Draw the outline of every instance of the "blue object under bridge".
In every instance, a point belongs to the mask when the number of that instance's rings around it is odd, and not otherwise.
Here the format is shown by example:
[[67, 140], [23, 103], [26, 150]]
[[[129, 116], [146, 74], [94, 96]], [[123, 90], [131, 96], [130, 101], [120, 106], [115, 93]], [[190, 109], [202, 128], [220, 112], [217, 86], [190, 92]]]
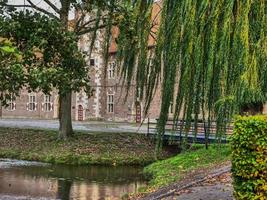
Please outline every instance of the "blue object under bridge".
[[[198, 122], [196, 125], [194, 121], [188, 126], [186, 128], [186, 122], [181, 120], [178, 121], [168, 120], [165, 127], [165, 132], [162, 138], [164, 142], [169, 141], [181, 141], [185, 140], [189, 143], [197, 143], [201, 144], [210, 143], [216, 143], [218, 142], [223, 143], [227, 143], [228, 140], [233, 131], [233, 127], [231, 123], [225, 127], [224, 128], [226, 134], [223, 133], [220, 137], [217, 133], [216, 134], [217, 130], [216, 122], [212, 121], [208, 127], [208, 122]], [[147, 134], [148, 136], [153, 138], [157, 138], [157, 122], [150, 122], [148, 119], [147, 130]], [[208, 130], [210, 131], [208, 136]]]

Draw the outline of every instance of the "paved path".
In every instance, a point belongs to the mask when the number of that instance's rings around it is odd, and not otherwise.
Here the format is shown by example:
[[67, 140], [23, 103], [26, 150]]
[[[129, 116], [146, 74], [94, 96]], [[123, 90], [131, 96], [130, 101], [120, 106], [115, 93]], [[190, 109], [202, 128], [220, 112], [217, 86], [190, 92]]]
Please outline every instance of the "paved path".
[[[91, 121], [87, 121], [83, 122], [73, 121], [73, 129], [76, 131], [83, 131], [93, 133], [99, 133], [103, 132], [110, 133], [134, 133], [147, 134], [148, 130], [147, 124], [145, 124], [140, 127], [139, 125], [132, 123], [123, 122]], [[0, 127], [20, 128], [37, 129], [43, 129], [58, 130], [59, 126], [58, 120], [49, 120], [27, 119], [0, 119]], [[188, 141], [191, 142], [195, 139], [197, 143], [205, 143], [205, 135], [199, 132], [196, 139], [193, 133], [190, 133], [186, 136], [182, 133], [182, 138], [187, 137]], [[166, 131], [164, 135], [164, 140], [168, 141], [169, 140], [173, 140], [180, 141], [180, 135], [171, 131]], [[216, 141], [215, 135], [210, 135], [208, 139], [212, 142]], [[156, 133], [156, 129], [150, 129], [149, 134]], [[222, 137], [223, 141], [226, 140]]]
[[[80, 122], [74, 121], [73, 124], [73, 129], [77, 131], [81, 131], [100, 132], [104, 132], [119, 133], [123, 132], [140, 133], [146, 133], [147, 131], [147, 127], [148, 126], [144, 125], [140, 127], [138, 125], [129, 123], [125, 123], [105, 122], [97, 122], [93, 121], [89, 122]], [[28, 128], [45, 129], [49, 129], [56, 130], [59, 128], [59, 124], [58, 120], [47, 120], [25, 119], [0, 119], [0, 127], [21, 128]]]
[[[233, 194], [232, 182], [230, 173], [231, 167], [230, 162], [225, 165], [216, 167], [215, 169], [205, 169], [199, 171], [195, 174], [190, 174], [184, 177], [184, 179], [178, 182], [163, 188], [140, 199], [141, 200], [162, 200], [160, 199], [169, 200], [233, 200]], [[228, 178], [224, 178], [225, 175]]]
[[177, 194], [175, 194], [169, 197], [165, 198], [165, 200], [217, 200], [232, 200], [234, 199], [233, 194], [233, 190], [231, 174], [229, 173], [225, 173], [218, 177], [213, 178], [202, 183], [194, 186]]
[[[18, 196], [2, 195], [0, 193], [0, 200], [54, 200], [56, 199], [44, 198], [46, 197], [36, 198], [25, 196]], [[60, 200], [59, 198], [58, 200]]]

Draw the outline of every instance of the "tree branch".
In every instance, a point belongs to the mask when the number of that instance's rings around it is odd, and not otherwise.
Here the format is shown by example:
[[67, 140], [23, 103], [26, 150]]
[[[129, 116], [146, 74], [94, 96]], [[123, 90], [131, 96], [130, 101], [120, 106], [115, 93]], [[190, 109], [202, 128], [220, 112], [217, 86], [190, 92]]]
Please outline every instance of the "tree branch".
[[80, 30], [86, 29], [89, 27], [87, 26], [92, 27], [88, 25], [92, 24], [90, 23], [95, 23], [97, 19], [95, 18], [93, 19], [88, 21], [81, 25], [82, 26], [77, 26], [77, 32], [82, 31]]
[[[95, 23], [97, 20], [97, 18], [95, 18], [90, 20], [89, 20], [82, 24], [81, 23], [77, 24], [76, 29], [75, 28], [76, 33], [78, 33], [84, 30], [89, 29], [87, 30], [92, 29], [92, 28], [90, 24]], [[108, 15], [103, 15], [101, 19], [99, 20], [103, 22], [105, 20], [109, 18], [105, 17]], [[85, 16], [80, 16], [84, 19]], [[77, 21], [81, 21], [80, 19]], [[91, 32], [90, 30], [89, 32]]]
[[[83, 29], [78, 32], [77, 31], [77, 35], [80, 35], [78, 36], [88, 33], [93, 32], [95, 29], [95, 27], [88, 27], [84, 29]], [[99, 26], [98, 25], [98, 29], [102, 29], [106, 27], [108, 24], [103, 24]]]
[[2, 6], [5, 6], [3, 7], [18, 8], [31, 8], [43, 13], [44, 14], [45, 14], [52, 17], [56, 19], [60, 19], [58, 17], [51, 13], [45, 10], [34, 5], [34, 7], [31, 5], [22, 5], [10, 4], [6, 4]]
[[44, 2], [50, 6], [56, 13], [60, 14], [60, 10], [49, 0], [44, 0]]
[[29, 8], [33, 8], [29, 5], [18, 5], [8, 4], [4, 4], [3, 7], [7, 7], [20, 8], [24, 8], [22, 7]]
[[156, 34], [152, 32], [149, 32], [149, 35], [154, 39], [152, 40], [157, 41], [157, 38], [152, 34]]
[[30, 5], [30, 7], [36, 10], [45, 14], [54, 18], [59, 19], [58, 17], [44, 9], [37, 6], [30, 0], [27, 0], [27, 1]]
[[84, 12], [82, 12], [81, 16], [77, 19], [79, 20], [76, 20], [75, 28], [74, 31], [77, 32], [78, 32], [79, 28], [80, 30], [80, 25], [84, 20], [85, 16], [86, 16]]

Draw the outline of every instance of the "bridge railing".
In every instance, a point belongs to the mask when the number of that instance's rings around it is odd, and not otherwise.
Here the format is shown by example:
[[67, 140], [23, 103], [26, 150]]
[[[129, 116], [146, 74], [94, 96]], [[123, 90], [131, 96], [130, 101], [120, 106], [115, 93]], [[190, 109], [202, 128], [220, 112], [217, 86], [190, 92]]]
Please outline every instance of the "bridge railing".
[[[201, 135], [205, 135], [205, 133], [209, 133], [211, 135], [215, 135], [217, 131], [217, 126], [215, 121], [210, 122], [210, 126], [207, 121], [203, 122], [197, 122], [199, 123], [192, 122], [188, 125], [189, 124], [184, 121], [180, 120], [176, 121], [172, 120], [168, 120], [165, 126], [165, 133], [172, 133], [176, 134], [185, 133], [194, 135], [195, 134]], [[155, 134], [157, 130], [157, 119], [156, 122], [151, 122], [148, 118], [147, 129], [147, 135], [151, 134]], [[228, 135], [232, 134], [233, 130], [233, 126], [232, 123], [229, 123], [229, 125], [220, 128]]]

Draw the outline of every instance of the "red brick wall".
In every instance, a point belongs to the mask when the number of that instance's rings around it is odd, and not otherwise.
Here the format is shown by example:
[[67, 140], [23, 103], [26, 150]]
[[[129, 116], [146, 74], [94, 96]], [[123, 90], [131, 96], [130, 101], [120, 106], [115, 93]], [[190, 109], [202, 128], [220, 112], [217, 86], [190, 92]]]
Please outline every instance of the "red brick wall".
[[[44, 94], [40, 92], [36, 93], [36, 100], [37, 106], [36, 110], [33, 111], [27, 110], [27, 103], [29, 103], [29, 94], [27, 90], [23, 90], [20, 92], [20, 96], [15, 99], [14, 102], [16, 106], [15, 110], [11, 111], [10, 111], [6, 108], [2, 107], [2, 117], [5, 118], [30, 118], [49, 119], [53, 119], [54, 117], [54, 109], [51, 110], [53, 111], [44, 111], [43, 107], [44, 99]], [[56, 92], [52, 92], [51, 97], [52, 102], [54, 105], [54, 101], [56, 94]]]

